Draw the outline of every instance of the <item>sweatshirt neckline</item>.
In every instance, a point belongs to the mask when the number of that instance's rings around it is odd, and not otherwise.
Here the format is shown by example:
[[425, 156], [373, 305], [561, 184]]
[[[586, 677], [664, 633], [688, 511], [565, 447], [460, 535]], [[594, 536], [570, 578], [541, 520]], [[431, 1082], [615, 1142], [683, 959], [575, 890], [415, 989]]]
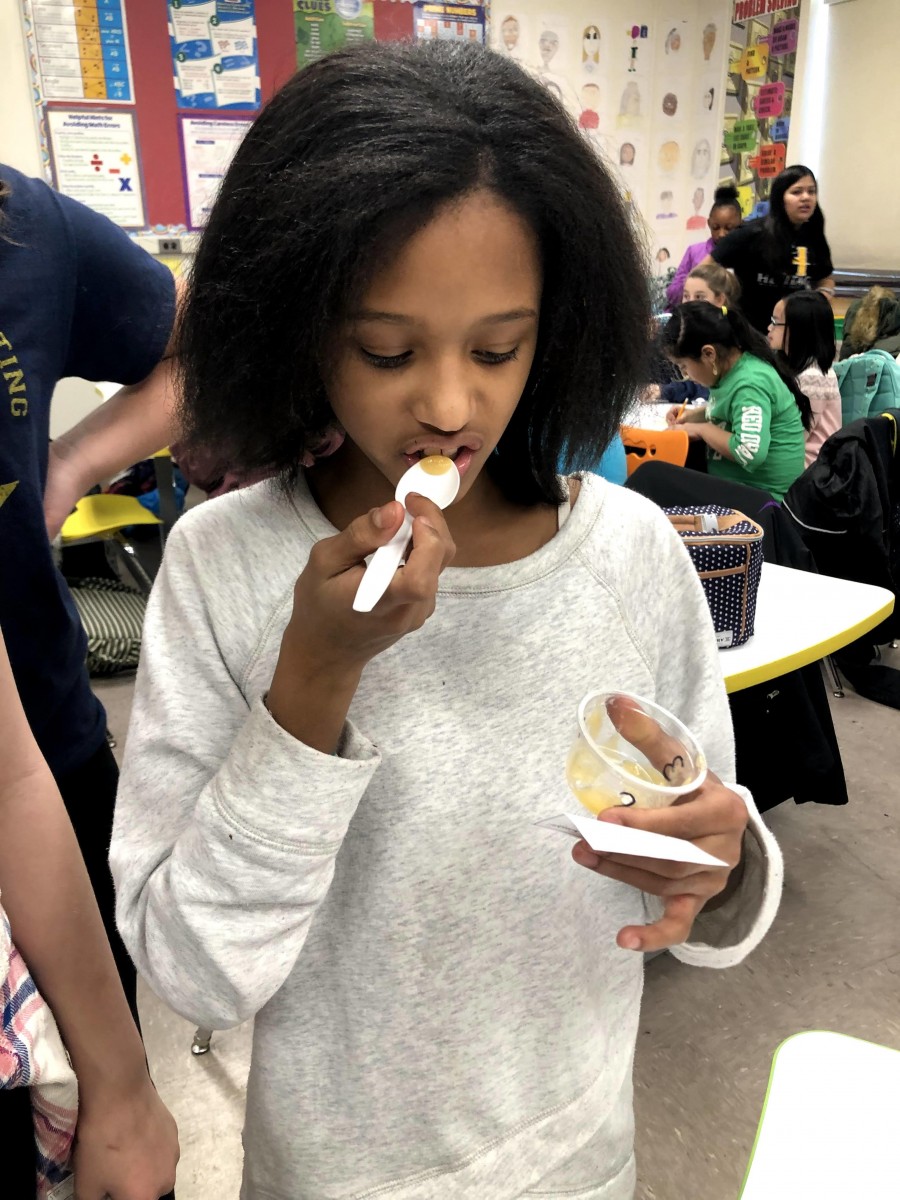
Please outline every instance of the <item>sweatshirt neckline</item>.
[[[594, 475], [586, 474], [582, 479], [578, 497], [562, 526], [549, 542], [524, 558], [507, 563], [482, 567], [447, 567], [442, 574], [438, 591], [440, 595], [471, 594], [502, 591], [531, 584], [554, 572], [573, 556], [588, 536], [599, 517], [607, 489], [612, 486]], [[295, 508], [299, 519], [314, 542], [335, 535], [338, 531], [326, 518], [314, 500], [304, 474], [302, 472], [297, 485]]]

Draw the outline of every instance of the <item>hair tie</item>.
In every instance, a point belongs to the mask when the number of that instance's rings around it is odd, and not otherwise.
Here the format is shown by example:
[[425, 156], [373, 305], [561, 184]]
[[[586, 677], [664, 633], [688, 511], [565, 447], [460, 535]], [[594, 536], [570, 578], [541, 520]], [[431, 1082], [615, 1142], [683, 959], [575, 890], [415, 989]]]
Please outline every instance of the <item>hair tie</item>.
[[727, 318], [728, 313], [728, 309], [726, 305], [722, 305], [721, 308], [722, 315]]

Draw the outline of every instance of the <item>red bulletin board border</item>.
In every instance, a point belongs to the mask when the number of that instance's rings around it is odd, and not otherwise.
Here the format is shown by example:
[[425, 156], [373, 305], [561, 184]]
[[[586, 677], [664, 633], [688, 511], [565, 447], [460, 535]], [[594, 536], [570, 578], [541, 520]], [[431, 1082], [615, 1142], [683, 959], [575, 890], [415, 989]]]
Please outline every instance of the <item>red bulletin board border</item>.
[[[139, 156], [142, 167], [145, 213], [149, 228], [188, 227], [189, 216], [185, 192], [179, 113], [197, 117], [248, 119], [256, 115], [249, 111], [178, 109], [175, 89], [165, 0], [124, 0], [130, 45], [134, 103], [115, 106], [133, 114], [139, 135]], [[297, 70], [293, 6], [289, 0], [255, 0], [262, 104]], [[412, 40], [413, 30], [412, 4], [374, 0], [376, 39], [384, 41]], [[57, 101], [46, 107], [89, 110], [98, 106], [87, 103]]]

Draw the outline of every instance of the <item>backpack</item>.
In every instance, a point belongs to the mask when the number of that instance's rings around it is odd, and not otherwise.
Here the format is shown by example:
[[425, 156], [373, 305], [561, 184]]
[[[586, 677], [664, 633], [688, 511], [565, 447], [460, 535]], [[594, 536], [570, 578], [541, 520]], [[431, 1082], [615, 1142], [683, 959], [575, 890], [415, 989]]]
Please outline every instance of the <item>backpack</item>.
[[856, 420], [878, 414], [887, 409], [900, 407], [900, 364], [886, 351], [875, 349], [870, 350], [834, 364], [834, 369], [838, 379], [842, 405], [842, 423], [846, 425]]

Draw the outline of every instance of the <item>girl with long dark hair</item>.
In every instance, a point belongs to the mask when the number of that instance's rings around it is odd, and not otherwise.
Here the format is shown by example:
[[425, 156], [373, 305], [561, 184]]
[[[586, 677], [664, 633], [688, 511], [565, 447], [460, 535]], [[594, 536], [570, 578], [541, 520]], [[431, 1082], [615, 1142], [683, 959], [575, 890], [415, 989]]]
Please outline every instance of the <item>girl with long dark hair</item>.
[[742, 288], [742, 309], [749, 322], [762, 334], [766, 333], [773, 308], [777, 301], [795, 290], [814, 289], [833, 296], [833, 267], [825, 230], [824, 215], [818, 203], [817, 183], [812, 171], [804, 165], [792, 165], [781, 173], [772, 184], [768, 214], [763, 218], [748, 222], [717, 244], [711, 252], [710, 259], [734, 271]]
[[842, 407], [838, 380], [833, 367], [836, 351], [833, 314], [830, 304], [824, 296], [817, 292], [804, 291], [792, 294], [776, 304], [769, 327], [768, 340], [776, 355], [780, 355], [797, 378], [799, 386], [809, 400], [812, 413], [812, 422], [807, 434], [805, 463], [808, 467], [815, 459], [824, 441], [842, 426]]

